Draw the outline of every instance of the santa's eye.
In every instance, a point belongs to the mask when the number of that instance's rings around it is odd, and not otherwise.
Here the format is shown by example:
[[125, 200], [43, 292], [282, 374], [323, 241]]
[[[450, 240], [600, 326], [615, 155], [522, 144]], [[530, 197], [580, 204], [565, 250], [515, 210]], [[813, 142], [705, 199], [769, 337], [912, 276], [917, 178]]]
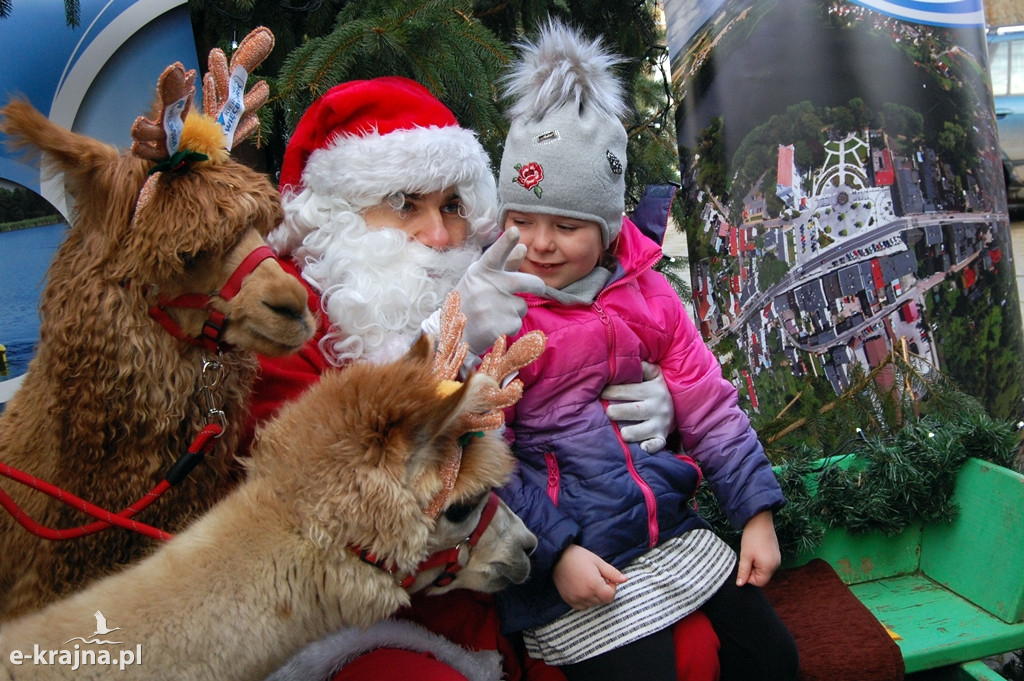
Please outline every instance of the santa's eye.
[[459, 197], [455, 196], [442, 206], [442, 212], [449, 215], [456, 215], [461, 218], [466, 219], [469, 214], [469, 210]]
[[385, 202], [388, 207], [397, 212], [402, 213], [409, 213], [413, 208], [412, 197], [403, 192], [393, 192], [387, 196]]

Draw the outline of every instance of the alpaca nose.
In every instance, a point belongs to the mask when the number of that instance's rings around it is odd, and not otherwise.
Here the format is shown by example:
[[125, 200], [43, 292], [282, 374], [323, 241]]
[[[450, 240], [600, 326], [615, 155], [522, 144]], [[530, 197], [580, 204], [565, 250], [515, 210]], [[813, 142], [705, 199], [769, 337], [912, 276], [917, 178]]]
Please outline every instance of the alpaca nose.
[[260, 301], [263, 308], [288, 323], [299, 322], [304, 332], [310, 333], [315, 326], [315, 322], [309, 306], [307, 291], [298, 280], [288, 277], [286, 284], [264, 295]]

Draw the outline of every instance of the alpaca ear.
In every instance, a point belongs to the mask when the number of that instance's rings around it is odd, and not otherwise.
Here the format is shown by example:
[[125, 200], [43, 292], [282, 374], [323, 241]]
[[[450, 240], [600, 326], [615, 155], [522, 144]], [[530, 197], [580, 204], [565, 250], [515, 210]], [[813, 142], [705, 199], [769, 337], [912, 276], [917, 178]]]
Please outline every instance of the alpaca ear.
[[490, 397], [498, 388], [492, 377], [476, 373], [447, 396], [438, 395], [438, 407], [425, 425], [427, 446], [414, 449], [410, 455], [407, 470], [410, 480], [429, 480], [429, 497], [422, 508], [425, 515], [432, 518], [436, 517], [447, 502], [457, 482], [462, 464], [464, 444], [461, 440], [468, 431], [467, 422], [489, 408]]
[[116, 172], [121, 160], [120, 150], [111, 145], [68, 130], [52, 122], [24, 99], [15, 98], [0, 110], [0, 132], [8, 136], [7, 144], [12, 148], [26, 154], [26, 162], [41, 160], [46, 175], [50, 177], [62, 172], [72, 195], [76, 196], [86, 192], [101, 194], [113, 191], [112, 187], [116, 186], [118, 192], [123, 192], [124, 178]]
[[407, 352], [405, 356], [406, 360], [417, 362], [426, 362], [432, 357], [434, 341], [428, 334], [422, 334], [414, 343]]
[[477, 423], [480, 417], [494, 409], [493, 399], [498, 390], [498, 385], [492, 376], [475, 372], [449, 396], [445, 398], [446, 412], [444, 418], [439, 421], [437, 429], [438, 436], [458, 437], [477, 429], [469, 425]]
[[[448, 390], [442, 390], [439, 383], [434, 395], [434, 403], [430, 409], [421, 413], [421, 421], [418, 425], [419, 435], [416, 440], [426, 443], [439, 443], [443, 441], [455, 441], [469, 431], [467, 424], [480, 414], [488, 409], [488, 399], [497, 387], [491, 377], [477, 374], [472, 376], [464, 383], [446, 382], [450, 386]], [[437, 447], [427, 447], [428, 451]], [[419, 352], [415, 345], [413, 351]]]

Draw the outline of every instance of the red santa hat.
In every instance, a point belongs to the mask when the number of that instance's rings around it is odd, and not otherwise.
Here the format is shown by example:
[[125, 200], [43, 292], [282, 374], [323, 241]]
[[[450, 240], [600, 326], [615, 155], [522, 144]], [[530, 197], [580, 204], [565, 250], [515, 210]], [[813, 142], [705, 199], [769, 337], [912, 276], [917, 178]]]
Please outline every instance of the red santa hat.
[[471, 214], [490, 214], [496, 210], [496, 190], [489, 158], [473, 131], [460, 127], [453, 113], [419, 83], [403, 77], [383, 77], [375, 79], [345, 82], [332, 88], [311, 105], [300, 121], [286, 148], [279, 184], [286, 201], [307, 189], [322, 196], [337, 196], [357, 208], [374, 205], [393, 192], [425, 193], [455, 186]]

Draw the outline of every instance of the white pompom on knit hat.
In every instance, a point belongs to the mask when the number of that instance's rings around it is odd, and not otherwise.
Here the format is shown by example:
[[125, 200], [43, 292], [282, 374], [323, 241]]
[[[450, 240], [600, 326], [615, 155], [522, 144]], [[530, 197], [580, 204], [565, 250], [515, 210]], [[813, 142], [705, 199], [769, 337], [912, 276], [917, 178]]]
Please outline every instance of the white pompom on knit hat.
[[503, 225], [508, 211], [534, 212], [594, 221], [600, 225], [605, 248], [619, 235], [625, 206], [625, 179], [627, 136], [620, 117], [627, 111], [622, 85], [612, 70], [622, 59], [604, 50], [600, 38], [588, 42], [579, 32], [553, 20], [541, 29], [537, 41], [519, 44], [521, 56], [506, 81], [506, 95], [516, 100], [509, 110], [511, 124], [504, 148], [498, 183], [500, 202], [499, 225]]
[[[278, 185], [286, 202], [306, 190], [324, 197], [338, 197], [357, 210], [377, 204], [394, 192], [427, 193], [454, 186], [477, 224], [483, 215], [493, 224], [497, 200], [494, 179], [489, 157], [472, 130], [460, 127], [453, 113], [421, 84], [403, 77], [393, 76], [346, 82], [333, 87], [312, 104], [304, 114], [287, 144]], [[293, 248], [305, 234], [278, 235]]]

